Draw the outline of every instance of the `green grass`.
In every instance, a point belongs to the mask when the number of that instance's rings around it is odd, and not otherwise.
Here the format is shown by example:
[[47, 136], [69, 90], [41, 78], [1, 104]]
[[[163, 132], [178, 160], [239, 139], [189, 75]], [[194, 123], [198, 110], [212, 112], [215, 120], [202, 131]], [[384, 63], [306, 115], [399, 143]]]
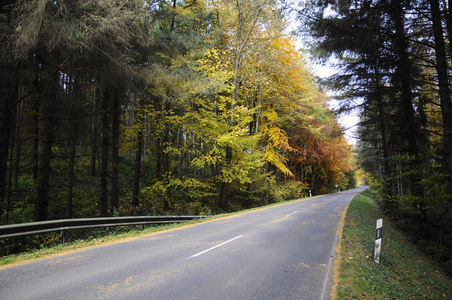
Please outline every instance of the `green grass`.
[[[336, 290], [337, 299], [452, 299], [452, 280], [442, 271], [438, 265], [431, 261], [403, 236], [382, 214], [374, 202], [370, 193], [366, 192], [354, 198], [350, 204], [345, 218], [341, 242], [340, 261], [338, 268], [338, 284]], [[373, 259], [376, 219], [383, 218], [383, 231], [382, 250], [379, 264], [375, 263]]]

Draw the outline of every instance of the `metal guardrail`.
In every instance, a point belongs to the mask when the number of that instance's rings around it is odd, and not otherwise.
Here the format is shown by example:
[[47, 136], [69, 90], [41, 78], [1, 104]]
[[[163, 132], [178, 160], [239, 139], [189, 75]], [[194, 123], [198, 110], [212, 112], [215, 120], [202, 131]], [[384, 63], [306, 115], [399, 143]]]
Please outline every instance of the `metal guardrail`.
[[53, 232], [61, 232], [63, 246], [65, 242], [64, 232], [69, 230], [86, 229], [107, 227], [112, 227], [134, 225], [142, 225], [155, 224], [159, 225], [189, 221], [195, 219], [204, 218], [209, 216], [138, 216], [134, 217], [112, 217], [94, 218], [72, 219], [65, 219], [48, 221], [24, 223], [9, 225], [4, 225], [0, 226], [0, 239]]

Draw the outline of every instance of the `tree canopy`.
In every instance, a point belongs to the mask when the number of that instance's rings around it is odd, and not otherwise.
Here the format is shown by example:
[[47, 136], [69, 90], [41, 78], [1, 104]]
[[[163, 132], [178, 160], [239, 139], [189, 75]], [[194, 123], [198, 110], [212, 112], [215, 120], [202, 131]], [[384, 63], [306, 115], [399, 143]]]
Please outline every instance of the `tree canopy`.
[[310, 189], [314, 194], [332, 191], [337, 183], [343, 188], [355, 186], [351, 150], [342, 133], [343, 129], [328, 105], [328, 98], [317, 85], [303, 54], [296, 49], [295, 40], [287, 34], [288, 13], [282, 2], [271, 0], [250, 1], [234, 0], [143, 0], [109, 1], [18, 0], [5, 3], [0, 8], [0, 215], [2, 224], [61, 218], [143, 214], [208, 214], [245, 208], [307, 195]]
[[319, 59], [337, 58], [339, 72], [328, 80], [328, 86], [337, 91], [338, 98], [342, 100], [342, 110], [358, 109], [361, 113], [358, 148], [360, 164], [367, 173], [368, 182], [379, 186], [382, 207], [391, 215], [403, 220], [423, 238], [442, 236], [452, 236], [451, 218], [452, 198], [452, 172], [451, 155], [452, 123], [450, 89], [450, 70], [452, 49], [450, 44], [451, 26], [451, 1], [420, 1], [361, 0], [357, 1], [307, 1], [299, 16], [304, 20], [304, 29], [309, 31], [313, 38], [313, 51]]

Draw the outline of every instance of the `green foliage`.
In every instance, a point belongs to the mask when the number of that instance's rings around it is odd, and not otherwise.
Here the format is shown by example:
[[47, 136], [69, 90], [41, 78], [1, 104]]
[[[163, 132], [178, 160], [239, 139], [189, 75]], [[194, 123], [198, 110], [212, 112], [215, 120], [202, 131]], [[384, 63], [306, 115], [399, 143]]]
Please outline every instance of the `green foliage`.
[[[451, 175], [444, 173], [442, 165], [435, 159], [436, 151], [426, 151], [425, 153], [413, 155], [404, 155], [392, 157], [393, 163], [398, 167], [392, 175], [386, 179], [389, 182], [402, 182], [407, 181], [413, 178], [418, 178], [417, 182], [408, 187], [407, 192], [396, 194], [384, 201], [392, 202], [397, 210], [390, 212], [395, 215], [399, 214], [404, 217], [413, 219], [424, 218], [423, 223], [430, 223], [434, 226], [437, 224], [448, 224], [449, 222], [447, 215], [450, 208], [448, 203], [450, 199], [448, 191], [450, 187]], [[421, 190], [423, 193], [415, 193], [414, 190]], [[385, 191], [381, 190], [382, 194]]]
[[38, 236], [34, 236], [18, 237], [3, 239], [0, 240], [0, 255], [1, 257], [19, 253], [33, 252], [37, 249], [42, 249], [52, 247], [61, 244], [61, 236], [57, 233], [49, 233], [47, 234], [42, 234]]
[[[32, 206], [35, 193], [35, 188], [34, 190], [35, 183], [31, 177], [27, 176], [20, 176], [18, 183], [18, 188], [13, 194], [3, 198], [0, 203], [3, 213], [1, 217], [1, 223], [4, 224], [31, 222], [33, 213], [33, 206]], [[8, 207], [9, 202], [9, 210], [5, 209]], [[8, 217], [8, 223], [6, 220]]]
[[264, 180], [261, 189], [259, 193], [266, 204], [285, 201], [291, 199], [295, 199], [303, 197], [307, 195], [309, 190], [308, 186], [301, 182], [297, 181], [292, 181], [290, 180], [283, 183], [278, 183], [275, 176], [270, 176]]
[[[14, 81], [17, 99], [11, 99], [16, 113], [9, 148], [8, 195], [0, 199], [2, 223], [29, 222], [38, 206], [48, 211], [48, 219], [65, 218], [66, 196], [71, 195], [72, 217], [95, 217], [101, 214], [118, 215], [157, 214], [208, 214], [286, 200], [304, 195], [309, 186], [318, 185], [318, 191], [326, 191], [349, 170], [345, 141], [327, 104], [327, 99], [318, 88], [303, 55], [296, 50], [295, 39], [286, 36], [284, 11], [275, 8], [272, 1], [263, 0], [258, 3], [238, 2], [234, 5], [222, 0], [212, 2], [207, 6], [205, 1], [175, 2], [176, 8], [166, 4], [152, 5], [147, 1], [25, 1], [18, 1], [5, 41], [0, 50], [8, 55], [0, 58], [10, 60], [18, 74]], [[45, 173], [34, 164], [41, 151], [44, 133], [48, 135], [52, 151], [41, 157], [50, 157], [52, 167]], [[39, 176], [50, 182], [43, 204], [37, 204], [37, 180]], [[116, 109], [120, 110], [121, 126], [119, 136], [113, 136], [115, 120]], [[119, 181], [114, 177], [116, 166], [111, 159], [119, 155]], [[118, 188], [119, 209], [111, 198]], [[70, 159], [74, 159], [74, 177], [70, 179]], [[53, 86], [48, 83], [50, 74], [57, 75]], [[131, 189], [136, 184], [140, 193], [137, 199]], [[71, 151], [72, 140], [76, 145], [75, 157]], [[47, 106], [55, 105], [55, 111], [47, 112]], [[220, 199], [227, 199], [228, 203], [220, 204]], [[50, 95], [59, 101], [48, 101]]]
[[151, 187], [147, 187], [142, 190], [142, 199], [149, 201], [161, 201], [184, 202], [191, 202], [213, 196], [212, 187], [204, 182], [191, 178], [173, 178], [169, 173], [164, 180], [155, 182]]

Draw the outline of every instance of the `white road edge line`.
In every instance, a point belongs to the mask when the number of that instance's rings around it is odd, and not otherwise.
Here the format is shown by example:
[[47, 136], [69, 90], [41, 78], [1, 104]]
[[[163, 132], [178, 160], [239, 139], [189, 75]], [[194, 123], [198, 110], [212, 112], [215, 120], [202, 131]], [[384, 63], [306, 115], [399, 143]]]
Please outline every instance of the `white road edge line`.
[[291, 216], [297, 213], [299, 211], [296, 211], [288, 215], [286, 215], [286, 218]]
[[315, 203], [310, 206], [314, 206], [318, 204], [319, 203]]
[[320, 300], [323, 300], [327, 298], [326, 295], [327, 286], [329, 282], [329, 275], [330, 277], [332, 267], [334, 263], [334, 257], [336, 252], [336, 247], [339, 241], [339, 236], [337, 232], [337, 230], [335, 236], [333, 243], [327, 265], [327, 270], [323, 284], [322, 294], [321, 292]]
[[212, 250], [218, 247], [222, 246], [226, 244], [242, 237], [244, 236], [242, 235], [240, 235], [236, 237], [222, 243], [208, 249], [193, 255], [185, 259], [188, 259], [196, 257]]

